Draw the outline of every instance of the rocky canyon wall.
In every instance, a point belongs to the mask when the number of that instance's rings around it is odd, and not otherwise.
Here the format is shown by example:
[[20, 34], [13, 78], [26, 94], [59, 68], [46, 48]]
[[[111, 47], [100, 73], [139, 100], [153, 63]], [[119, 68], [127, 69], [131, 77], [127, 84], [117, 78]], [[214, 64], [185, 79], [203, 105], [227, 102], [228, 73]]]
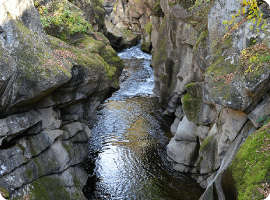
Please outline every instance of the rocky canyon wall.
[[[168, 145], [167, 150], [168, 159], [175, 170], [192, 173], [197, 182], [206, 190], [201, 199], [231, 199], [227, 193], [234, 193], [234, 199], [244, 191], [236, 191], [233, 186], [225, 191], [223, 184], [226, 170], [230, 165], [239, 149], [249, 135], [263, 125], [257, 121], [261, 117], [270, 113], [269, 104], [269, 86], [270, 65], [266, 58], [260, 62], [250, 62], [248, 55], [266, 57], [269, 51], [269, 38], [270, 24], [268, 4], [261, 2], [259, 6], [264, 15], [267, 25], [265, 30], [256, 30], [256, 24], [247, 20], [247, 14], [238, 17], [236, 22], [238, 27], [226, 29], [223, 21], [231, 21], [231, 16], [243, 8], [242, 1], [232, 0], [222, 1], [218, 0], [206, 2], [204, 1], [196, 7], [189, 1], [178, 2], [161, 0], [160, 4], [164, 17], [161, 24], [157, 23], [159, 27], [156, 45], [154, 45], [152, 63], [155, 75], [155, 93], [160, 95], [160, 100], [168, 105], [165, 113], [176, 117], [171, 129], [174, 136]], [[259, 199], [262, 194], [256, 189], [251, 193], [255, 199]], [[267, 179], [267, 175], [264, 176], [262, 183]], [[241, 180], [234, 180], [236, 183]], [[249, 72], [248, 67], [252, 68]]]
[[160, 1], [156, 0], [151, 0], [147, 1], [143, 0], [133, 0], [129, 1], [121, 0], [107, 0], [103, 2], [103, 4], [106, 10], [106, 21], [110, 22], [117, 28], [123, 28], [131, 30], [136, 33], [140, 35], [140, 39], [141, 49], [145, 52], [150, 53], [157, 40], [157, 34], [159, 29], [159, 25], [164, 17], [164, 14], [161, 9], [160, 5]]
[[[94, 122], [97, 108], [104, 99], [119, 87], [118, 80], [123, 67], [123, 63], [111, 46], [107, 38], [102, 34], [107, 32], [104, 21], [105, 13], [102, 4], [98, 1], [75, 1], [71, 3], [67, 1], [35, 1], [27, 0], [23, 1], [7, 0], [0, 4], [0, 119], [0, 190], [3, 196], [7, 197], [9, 192], [10, 199], [85, 199], [81, 187], [86, 183], [87, 175], [81, 165], [87, 154], [88, 141], [91, 136], [91, 132], [89, 128]], [[70, 18], [77, 20], [81, 23], [77, 27], [80, 31], [73, 30], [67, 25]], [[51, 16], [59, 21], [52, 21]]]
[[[234, 0], [192, 1], [187, 0], [183, 1], [166, 0], [156, 1], [119, 1], [104, 1], [107, 8], [107, 19], [118, 27], [125, 27], [135, 31], [141, 31], [142, 36], [141, 43], [142, 50], [153, 53], [152, 64], [155, 76], [155, 83], [154, 92], [160, 96], [160, 101], [166, 104], [167, 108], [164, 113], [176, 118], [171, 127], [171, 131], [174, 135], [167, 148], [168, 159], [175, 170], [192, 174], [199, 184], [206, 190], [201, 199], [247, 199], [242, 194], [246, 193], [257, 199], [262, 198], [264, 193], [255, 188], [265, 184], [268, 175], [264, 174], [259, 181], [253, 183], [252, 189], [246, 185], [251, 185], [249, 181], [236, 180], [237, 171], [245, 171], [249, 162], [241, 163], [246, 168], [233, 172], [228, 169], [234, 159], [237, 152], [250, 134], [255, 135], [263, 131], [254, 132], [263, 125], [262, 119], [266, 120], [270, 112], [269, 101], [269, 84], [270, 66], [267, 58], [270, 48], [269, 40], [270, 24], [268, 4], [263, 1], [257, 1], [266, 23], [265, 29], [248, 19], [248, 7], [241, 1]], [[231, 26], [225, 27], [224, 22], [228, 21], [243, 8], [247, 11], [236, 18], [237, 28]], [[245, 183], [244, 190], [240, 190], [239, 182]], [[250, 179], [257, 179], [256, 174]], [[231, 168], [236, 169], [236, 163]], [[236, 160], [240, 160], [238, 153]], [[244, 145], [243, 149], [250, 148]], [[264, 136], [269, 138], [269, 133]], [[259, 152], [254, 147], [253, 151]], [[228, 179], [228, 173], [230, 178], [231, 183]]]

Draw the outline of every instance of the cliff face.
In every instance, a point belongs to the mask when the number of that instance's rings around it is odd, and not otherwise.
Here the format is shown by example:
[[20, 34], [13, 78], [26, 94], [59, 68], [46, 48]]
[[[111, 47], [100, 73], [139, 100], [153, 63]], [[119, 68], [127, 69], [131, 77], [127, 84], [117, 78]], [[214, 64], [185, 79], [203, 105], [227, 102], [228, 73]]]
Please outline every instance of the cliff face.
[[[241, 1], [233, 0], [221, 1], [219, 0], [204, 2], [197, 6], [193, 6], [189, 1], [177, 2], [161, 0], [160, 4], [164, 17], [161, 24], [152, 22], [154, 27], [159, 26], [157, 41], [153, 49], [153, 58], [152, 63], [155, 75], [155, 93], [160, 95], [161, 101], [169, 105], [164, 113], [177, 116], [170, 130], [174, 135], [167, 148], [167, 155], [174, 169], [183, 172], [191, 172], [197, 180], [200, 185], [207, 189], [201, 199], [214, 199], [215, 192], [219, 199], [225, 199], [225, 194], [221, 185], [224, 178], [223, 173], [230, 165], [236, 153], [247, 137], [263, 124], [256, 121], [261, 117], [270, 113], [269, 104], [269, 84], [270, 66], [267, 57], [269, 50], [269, 11], [268, 4], [262, 3], [260, 8], [267, 23], [265, 31], [260, 28], [258, 34], [255, 24], [246, 19], [247, 15], [239, 16], [236, 21], [238, 28], [225, 29], [224, 21], [230, 21], [232, 15], [242, 8]], [[254, 59], [263, 58], [256, 61], [250, 61], [250, 56]]]
[[[7, 190], [10, 194], [11, 199], [59, 199], [84, 199], [82, 188], [86, 181], [87, 175], [80, 164], [84, 159], [87, 153], [87, 142], [91, 136], [90, 127], [94, 121], [96, 109], [105, 98], [118, 88], [118, 79], [123, 67], [123, 63], [111, 46], [108, 40], [101, 32], [106, 32], [105, 24], [101, 20], [105, 13], [97, 3], [88, 1], [80, 2], [56, 1], [36, 2], [28, 1], [7, 0], [0, 4], [0, 119], [0, 178], [1, 192]], [[80, 32], [74, 31], [66, 24], [70, 16], [85, 23]], [[41, 23], [47, 23], [51, 16], [58, 18], [56, 13], [62, 13], [67, 21], [57, 23], [45, 24], [45, 33]]]
[[150, 53], [152, 49], [152, 45], [157, 41], [157, 35], [158, 27], [152, 27], [153, 23], [159, 23], [159, 18], [162, 19], [164, 14], [161, 10], [160, 6], [160, 2], [156, 0], [133, 0], [129, 1], [119, 0], [104, 0], [103, 4], [106, 10], [106, 20], [112, 23], [117, 28], [123, 28], [128, 29], [140, 34], [141, 38], [140, 42], [142, 51]]

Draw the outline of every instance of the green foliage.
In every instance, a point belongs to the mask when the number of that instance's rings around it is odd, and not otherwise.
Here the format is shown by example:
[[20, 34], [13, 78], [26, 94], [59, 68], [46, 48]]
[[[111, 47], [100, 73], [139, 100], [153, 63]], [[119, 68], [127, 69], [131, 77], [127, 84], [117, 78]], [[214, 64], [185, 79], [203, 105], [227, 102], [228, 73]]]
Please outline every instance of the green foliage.
[[264, 116], [259, 118], [256, 122], [263, 122], [263, 125], [267, 124], [269, 122], [270, 118], [270, 112], [268, 115], [264, 115]]
[[[194, 8], [201, 6], [203, 3], [210, 3], [211, 1], [211, 0], [190, 0], [190, 1], [193, 6], [188, 9], [190, 10]], [[213, 0], [212, 0], [212, 2], [215, 1]]]
[[232, 164], [229, 169], [232, 173], [234, 180], [236, 183], [236, 187], [238, 194], [238, 198], [236, 198], [240, 200], [253, 199], [261, 199], [265, 198], [262, 191], [265, 189], [269, 190], [269, 186], [264, 183], [269, 183], [270, 167], [270, 162], [269, 158], [270, 148], [269, 149], [270, 141], [270, 131], [267, 125], [257, 131], [251, 134], [243, 145], [238, 152]]
[[161, 8], [160, 4], [160, 0], [159, 2], [158, 0], [153, 8], [153, 11], [157, 11]]
[[265, 63], [269, 64], [270, 62], [270, 48], [263, 44], [258, 44], [254, 45], [245, 49], [241, 52], [241, 56], [240, 57], [244, 70], [246, 76], [248, 73], [251, 73], [256, 71]]
[[40, 15], [40, 19], [42, 24], [44, 28], [54, 26], [63, 27], [67, 30], [69, 34], [79, 33], [85, 34], [87, 30], [92, 28], [91, 24], [85, 20], [85, 19], [80, 12], [76, 11], [72, 11], [68, 9], [66, 9], [66, 5], [64, 1], [61, 1], [63, 2], [57, 5], [53, 5], [46, 7], [47, 6], [42, 6], [35, 2], [35, 4], [39, 11]]
[[[262, 1], [254, 0], [243, 0], [241, 9], [239, 9], [237, 13], [233, 15], [230, 21], [223, 21], [223, 24], [227, 26], [226, 27], [227, 30], [230, 25], [233, 25], [231, 29], [236, 30], [234, 29], [238, 29], [239, 23], [236, 22], [238, 17], [242, 15], [243, 15], [247, 16], [247, 20], [249, 20], [249, 22], [254, 22], [252, 23], [256, 24], [257, 33], [259, 33], [259, 27], [261, 27], [265, 32], [265, 27], [267, 24], [265, 19], [263, 19], [263, 14], [260, 10], [257, 3]], [[253, 26], [251, 25], [250, 24], [250, 29], [253, 30]]]

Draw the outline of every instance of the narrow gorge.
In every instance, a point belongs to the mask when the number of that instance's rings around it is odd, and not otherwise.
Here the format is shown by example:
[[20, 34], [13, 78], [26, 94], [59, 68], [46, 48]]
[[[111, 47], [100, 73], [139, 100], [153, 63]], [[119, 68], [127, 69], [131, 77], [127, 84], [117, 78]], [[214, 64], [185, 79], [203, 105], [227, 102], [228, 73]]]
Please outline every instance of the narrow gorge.
[[205, 200], [218, 199], [264, 199], [269, 195], [270, 149], [270, 132], [268, 123], [270, 116], [270, 8], [266, 2], [259, 0], [124, 0], [2, 0], [0, 6], [0, 191], [6, 199], [199, 199]]

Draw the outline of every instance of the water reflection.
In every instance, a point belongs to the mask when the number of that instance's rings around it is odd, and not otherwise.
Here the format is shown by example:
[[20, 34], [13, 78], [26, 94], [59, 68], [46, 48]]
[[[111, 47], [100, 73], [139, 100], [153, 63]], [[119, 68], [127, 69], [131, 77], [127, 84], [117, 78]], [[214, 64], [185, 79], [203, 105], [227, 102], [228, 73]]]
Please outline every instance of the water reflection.
[[[202, 189], [190, 179], [184, 175], [171, 170], [170, 166], [166, 159], [166, 146], [171, 136], [169, 131], [168, 122], [162, 115], [162, 108], [157, 99], [152, 92], [153, 84], [153, 74], [150, 64], [150, 56], [141, 52], [138, 46], [119, 54], [125, 60], [126, 79], [121, 84], [121, 89], [118, 91], [102, 105], [98, 112], [98, 120], [92, 130], [93, 136], [90, 141], [89, 158], [86, 164], [86, 169], [89, 173], [89, 177], [84, 192], [88, 199], [198, 199], [202, 193]], [[141, 59], [135, 59], [136, 54]]]

